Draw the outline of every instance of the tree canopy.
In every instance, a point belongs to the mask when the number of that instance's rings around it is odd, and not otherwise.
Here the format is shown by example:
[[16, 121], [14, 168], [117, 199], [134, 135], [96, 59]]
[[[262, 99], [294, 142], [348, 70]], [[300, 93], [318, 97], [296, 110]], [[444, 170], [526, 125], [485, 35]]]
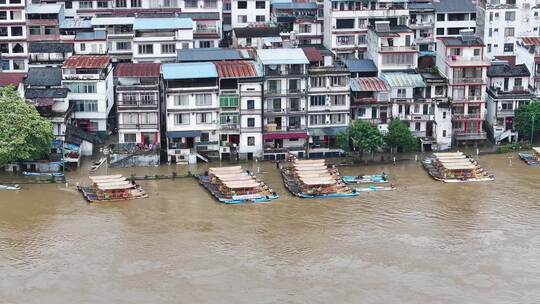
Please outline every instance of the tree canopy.
[[18, 94], [15, 88], [11, 86], [12, 87], [0, 88], [0, 165], [13, 161], [18, 161], [36, 159], [45, 155], [50, 150], [51, 142], [54, 138], [52, 124], [40, 115], [33, 105], [26, 103], [24, 99]]
[[405, 123], [398, 119], [393, 119], [389, 124], [388, 129], [388, 133], [386, 137], [386, 142], [390, 147], [399, 149], [403, 152], [413, 152], [417, 150], [418, 146], [418, 142], [416, 138], [412, 134], [410, 130]]
[[357, 120], [352, 123], [349, 127], [349, 137], [355, 147], [358, 147], [361, 152], [367, 151], [373, 153], [377, 151], [383, 144], [383, 137], [379, 130], [372, 126], [367, 122]]
[[524, 105], [519, 107], [515, 112], [515, 128], [519, 133], [522, 136], [526, 138], [530, 138], [531, 134], [532, 120], [531, 120], [534, 115], [536, 117], [534, 125], [534, 133], [537, 133], [540, 129], [540, 102], [533, 102], [528, 105]]

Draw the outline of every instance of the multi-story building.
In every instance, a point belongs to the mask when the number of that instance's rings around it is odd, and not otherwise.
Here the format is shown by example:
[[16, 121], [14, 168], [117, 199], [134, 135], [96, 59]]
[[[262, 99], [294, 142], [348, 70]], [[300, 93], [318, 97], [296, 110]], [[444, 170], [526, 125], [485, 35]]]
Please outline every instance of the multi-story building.
[[7, 72], [26, 72], [28, 63], [27, 31], [26, 26], [26, 18], [25, 1], [21, 0], [6, 0], [0, 2], [0, 70]]
[[460, 31], [469, 29], [475, 31], [476, 27], [476, 4], [471, 0], [441, 0], [437, 1], [433, 1], [436, 16], [435, 21], [435, 39], [442, 37], [456, 37], [460, 35]]
[[413, 2], [409, 3], [410, 18], [408, 27], [414, 32], [415, 39], [413, 43], [417, 46], [421, 56], [428, 56], [435, 55], [435, 42], [434, 35], [435, 13], [435, 9], [432, 1], [427, 1], [425, 2]]
[[198, 63], [168, 63], [162, 65], [162, 75], [164, 83], [164, 101], [166, 117], [166, 132], [168, 161], [175, 163], [195, 163], [198, 157], [206, 161], [208, 157], [219, 158], [220, 122], [219, 115], [220, 111], [218, 99], [219, 90], [218, 75], [215, 65], [210, 62], [200, 62]]
[[315, 45], [322, 44], [323, 40], [323, 35], [322, 30], [323, 22], [318, 17], [318, 4], [315, 2], [281, 2], [272, 4], [271, 19], [277, 25], [280, 30], [283, 40], [289, 41], [293, 45]]
[[441, 75], [447, 78], [449, 82], [448, 95], [452, 105], [452, 117], [454, 142], [465, 142], [469, 141], [478, 142], [486, 139], [486, 133], [483, 131], [482, 124], [485, 118], [485, 94], [487, 81], [486, 78], [487, 69], [490, 65], [489, 61], [485, 56], [485, 46], [481, 38], [474, 35], [470, 29], [469, 31], [462, 31], [460, 36], [454, 37], [439, 38], [437, 42], [437, 48], [436, 65]]
[[262, 26], [258, 27], [246, 27], [233, 29], [232, 39], [232, 43], [233, 47], [238, 48], [276, 48], [282, 46], [282, 39], [278, 28], [274, 26]]
[[91, 19], [91, 24], [95, 32], [96, 31], [102, 31], [106, 32], [108, 54], [112, 56], [114, 62], [130, 61], [133, 56], [133, 47], [132, 49], [134, 35], [133, 26], [135, 18], [133, 17], [125, 17], [121, 16], [115, 17], [102, 17], [98, 16]]
[[403, 25], [395, 26], [391, 26], [389, 21], [376, 21], [374, 25], [369, 27], [367, 38], [367, 50], [366, 57], [373, 60], [375, 64], [378, 68], [379, 72], [392, 71], [411, 71], [417, 68], [418, 62], [418, 49], [413, 43], [414, 37], [413, 33], [408, 27]]
[[231, 23], [233, 29], [238, 28], [246, 27], [253, 24], [262, 23], [268, 23], [270, 20], [270, 0], [231, 0]]
[[534, 96], [529, 89], [530, 79], [530, 72], [525, 64], [521, 64], [513, 66], [505, 62], [494, 62], [487, 70], [488, 83], [487, 92], [487, 112], [486, 116], [487, 130], [493, 138], [496, 144], [505, 141], [512, 142], [518, 140], [518, 132], [514, 129], [515, 110], [522, 106], [530, 103]]
[[309, 83], [307, 86], [308, 99], [307, 104], [307, 124], [309, 133], [308, 156], [315, 157], [338, 156], [342, 150], [338, 147], [337, 136], [339, 132], [346, 133], [347, 126], [349, 125], [350, 95], [349, 73], [346, 67], [341, 63], [334, 60], [334, 56], [332, 52], [326, 49], [318, 49], [314, 47], [306, 47], [302, 49], [310, 63], [307, 70], [309, 79]]
[[75, 55], [66, 59], [62, 67], [62, 87], [69, 89], [68, 98], [69, 102], [75, 106], [73, 117], [76, 126], [87, 132], [96, 133], [104, 135], [108, 133], [111, 129], [108, 125], [109, 114], [114, 104], [113, 71], [111, 61], [111, 57], [106, 55]]
[[389, 121], [392, 117], [392, 106], [389, 98], [391, 89], [386, 81], [379, 77], [373, 75], [371, 76], [364, 76], [356, 78], [351, 78], [350, 83], [351, 95], [350, 120], [359, 120], [368, 122], [372, 124], [372, 126], [377, 127], [380, 132], [384, 134], [388, 131], [388, 125]]
[[28, 36], [28, 41], [60, 41], [60, 36], [59, 25], [64, 16], [63, 5], [57, 4], [29, 4], [26, 11], [27, 16]]
[[477, 34], [482, 37], [487, 49], [486, 55], [490, 58], [505, 56], [509, 56], [514, 57], [516, 44], [518, 37], [533, 36], [538, 35], [540, 27], [540, 6], [537, 2], [529, 0], [483, 0], [478, 1], [477, 12]]
[[24, 97], [35, 106], [41, 116], [45, 117], [53, 124], [53, 133], [56, 139], [65, 140], [66, 130], [66, 125], [71, 121], [71, 114], [74, 107], [69, 104], [68, 97], [68, 89], [62, 87], [62, 69], [59, 67], [37, 67], [35, 68], [30, 68], [24, 81], [25, 91]]
[[448, 86], [448, 80], [442, 76], [437, 72], [433, 70], [423, 71], [420, 73], [426, 85], [425, 92], [425, 99], [427, 102], [431, 101], [432, 105], [434, 119], [432, 124], [428, 121], [428, 128], [432, 128], [431, 137], [420, 138], [422, 151], [427, 151], [431, 150], [440, 151], [450, 149], [452, 144], [452, 124], [451, 107], [447, 96]]
[[516, 44], [516, 64], [525, 64], [532, 75], [532, 78], [530, 83], [532, 92], [536, 97], [540, 97], [540, 36], [530, 36], [526, 37], [523, 37], [518, 40]]
[[160, 98], [161, 94], [160, 87], [160, 63], [119, 63], [114, 70], [114, 76], [119, 143], [124, 144], [139, 144], [143, 146], [159, 146], [160, 138]]
[[367, 49], [367, 35], [368, 25], [373, 24], [377, 20], [385, 20], [390, 21], [390, 25], [407, 25], [409, 17], [408, 3], [405, 1], [389, 0], [391, 1], [378, 0], [369, 2], [360, 0], [349, 1], [339, 0], [324, 0], [324, 45], [329, 49], [338, 55], [349, 58], [356, 58], [363, 59]]
[[32, 67], [46, 66], [57, 67], [61, 67], [67, 58], [73, 55], [73, 43], [51, 42], [30, 42], [28, 47], [29, 57], [29, 66]]
[[307, 69], [309, 62], [302, 49], [298, 48], [282, 49], [262, 49], [257, 51], [258, 61], [263, 65], [265, 78], [264, 83], [263, 108], [264, 116], [263, 120], [264, 132], [263, 136], [264, 144], [264, 159], [283, 159], [288, 151], [300, 157], [305, 157], [308, 136], [306, 119], [307, 109], [306, 105]]
[[174, 62], [176, 57], [176, 49], [193, 48], [193, 31], [194, 25], [192, 20], [187, 18], [175, 18], [135, 18], [133, 28], [135, 34], [133, 40], [133, 62]]
[[75, 54], [80, 55], [104, 55], [108, 53], [107, 34], [106, 30], [97, 30], [89, 32], [81, 32], [77, 33], [73, 41]]

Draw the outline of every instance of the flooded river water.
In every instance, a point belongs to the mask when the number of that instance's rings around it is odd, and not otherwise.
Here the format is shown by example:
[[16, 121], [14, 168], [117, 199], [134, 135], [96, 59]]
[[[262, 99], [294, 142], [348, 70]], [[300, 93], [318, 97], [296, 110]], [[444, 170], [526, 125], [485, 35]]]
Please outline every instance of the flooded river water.
[[[218, 203], [192, 179], [186, 179], [140, 182], [151, 198], [108, 204], [87, 204], [74, 188], [63, 185], [28, 185], [20, 192], [0, 191], [0, 304], [61, 303], [540, 303], [540, 168], [526, 166], [515, 155], [511, 164], [507, 155], [486, 155], [479, 158], [482, 165], [497, 177], [494, 182], [470, 184], [446, 184], [432, 180], [416, 161], [404, 162], [397, 165], [340, 168], [342, 175], [387, 171], [399, 190], [391, 192], [363, 193], [358, 197], [321, 200], [304, 200], [292, 197], [284, 188], [278, 171], [272, 163], [245, 164], [245, 168], [255, 170], [260, 165], [262, 178], [282, 196], [273, 203], [231, 206]], [[108, 170], [114, 172], [145, 174], [166, 173], [178, 169], [172, 165], [156, 168]], [[87, 182], [87, 170], [81, 170], [68, 176], [71, 182]]]

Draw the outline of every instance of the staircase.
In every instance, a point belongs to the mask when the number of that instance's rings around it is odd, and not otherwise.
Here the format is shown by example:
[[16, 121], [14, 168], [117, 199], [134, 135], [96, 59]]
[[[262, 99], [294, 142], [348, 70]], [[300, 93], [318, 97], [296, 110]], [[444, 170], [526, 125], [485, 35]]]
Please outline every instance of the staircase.
[[515, 132], [511, 130], [505, 130], [505, 131], [501, 133], [495, 137], [495, 143], [498, 144], [504, 140], [516, 134], [515, 133]]
[[196, 152], [195, 153], [196, 157], [207, 163], [209, 162], [208, 158], [207, 158], [200, 154]]

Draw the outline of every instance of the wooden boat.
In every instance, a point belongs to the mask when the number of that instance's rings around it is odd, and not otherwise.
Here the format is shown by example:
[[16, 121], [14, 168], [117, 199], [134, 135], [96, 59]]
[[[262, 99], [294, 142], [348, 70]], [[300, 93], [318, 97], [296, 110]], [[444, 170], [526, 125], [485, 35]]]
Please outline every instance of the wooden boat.
[[6, 184], [0, 184], [0, 190], [20, 190], [21, 188], [18, 184], [14, 184], [10, 185]]
[[396, 187], [392, 186], [388, 187], [380, 186], [369, 186], [365, 188], [356, 188], [355, 190], [358, 192], [367, 192], [384, 191], [392, 191], [397, 189]]
[[494, 176], [489, 174], [479, 165], [477, 161], [465, 155], [461, 152], [449, 152], [445, 153], [434, 153], [432, 157], [428, 157], [422, 161], [422, 165], [434, 180], [442, 181], [446, 183], [479, 182], [484, 181], [490, 181], [494, 180]]
[[109, 175], [107, 176], [90, 176], [93, 185], [86, 187], [77, 186], [77, 188], [89, 202], [124, 201], [122, 200], [127, 200], [143, 198], [147, 198], [148, 196], [144, 190], [137, 184], [129, 181], [121, 175]]
[[342, 179], [346, 184], [357, 184], [378, 183], [388, 183], [388, 175], [383, 172], [379, 174], [370, 175], [348, 176], [343, 176]]
[[23, 171], [23, 175], [27, 176], [46, 177], [64, 177], [64, 173], [60, 172], [33, 172]]
[[206, 189], [220, 202], [227, 204], [258, 203], [271, 201], [280, 197], [263, 182], [254, 176], [251, 172], [245, 171], [239, 166], [232, 166], [230, 167], [222, 167], [210, 168], [206, 175], [195, 176], [201, 185]]
[[101, 166], [107, 159], [106, 157], [102, 157], [99, 161], [93, 162], [92, 166], [91, 166], [89, 171], [92, 172], [96, 171]]

